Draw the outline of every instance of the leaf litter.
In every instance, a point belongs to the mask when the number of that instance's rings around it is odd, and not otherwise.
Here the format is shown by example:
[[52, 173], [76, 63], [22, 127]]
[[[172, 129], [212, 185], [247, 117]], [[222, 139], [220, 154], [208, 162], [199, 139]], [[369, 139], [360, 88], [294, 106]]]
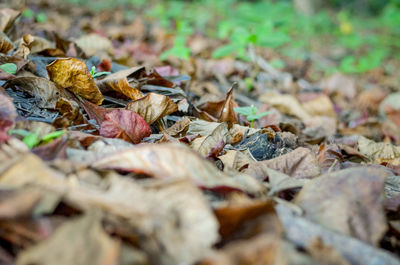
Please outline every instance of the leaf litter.
[[[170, 57], [167, 60], [158, 59], [174, 40], [156, 23], [138, 17], [130, 25], [111, 12], [86, 12], [85, 8], [68, 5], [57, 7], [32, 3], [30, 7], [43, 8], [49, 13], [47, 19], [36, 19], [36, 23], [23, 16], [18, 8], [0, 8], [0, 262], [5, 264], [203, 264], [204, 265], [235, 265], [235, 264], [400, 264], [400, 135], [398, 93], [386, 86], [362, 91], [361, 86], [376, 86], [372, 80], [359, 76], [361, 84], [357, 84], [353, 75], [338, 74], [313, 82], [309, 76], [300, 79], [289, 68], [281, 71], [271, 66], [262, 53], [280, 57], [272, 50], [251, 49], [249, 61], [232, 58], [209, 59], [209, 48], [215, 48], [215, 41], [199, 36], [188, 40], [194, 56], [189, 61]], [[245, 78], [250, 72], [255, 77], [252, 90]], [[258, 110], [251, 115], [241, 115], [235, 109]], [[65, 15], [63, 8], [67, 6], [71, 15]], [[73, 17], [83, 16], [74, 22]]]

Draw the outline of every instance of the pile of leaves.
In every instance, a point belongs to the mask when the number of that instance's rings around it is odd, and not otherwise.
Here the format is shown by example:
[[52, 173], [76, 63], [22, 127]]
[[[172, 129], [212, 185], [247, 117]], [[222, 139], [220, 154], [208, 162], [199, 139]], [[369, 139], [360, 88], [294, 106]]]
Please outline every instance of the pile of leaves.
[[171, 58], [163, 62], [158, 58], [175, 42], [158, 24], [138, 18], [130, 23], [122, 22], [117, 10], [94, 13], [81, 7], [39, 2], [30, 9], [46, 10], [46, 20], [35, 15], [21, 17], [22, 9], [0, 8], [0, 260], [2, 264], [193, 264], [208, 265], [277, 264], [400, 264], [400, 93], [393, 77], [373, 72], [356, 80], [353, 76], [336, 74], [315, 83], [310, 81], [308, 62], [291, 61], [292, 66], [284, 71], [277, 70], [262, 56], [271, 50], [249, 48], [250, 62], [232, 58], [214, 59], [202, 57], [217, 43], [203, 36], [190, 39], [194, 56], [189, 60]]

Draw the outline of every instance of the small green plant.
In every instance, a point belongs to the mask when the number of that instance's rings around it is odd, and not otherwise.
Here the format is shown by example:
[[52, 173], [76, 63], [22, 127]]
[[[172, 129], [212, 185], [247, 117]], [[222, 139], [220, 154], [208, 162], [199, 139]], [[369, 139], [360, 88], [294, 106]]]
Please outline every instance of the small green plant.
[[49, 133], [40, 138], [39, 137], [40, 130], [39, 129], [35, 132], [31, 132], [26, 130], [20, 129], [14, 129], [16, 130], [11, 130], [10, 129], [9, 134], [14, 134], [19, 135], [23, 137], [23, 142], [27, 145], [29, 149], [31, 149], [39, 145], [40, 144], [46, 144], [63, 135], [64, 131], [62, 130]]
[[193, 32], [193, 28], [187, 21], [179, 20], [177, 22], [177, 30], [176, 34], [177, 34], [174, 40], [174, 45], [171, 49], [164, 51], [161, 55], [160, 60], [164, 60], [171, 56], [186, 60], [189, 59], [191, 50], [186, 45], [187, 36], [191, 35]]
[[274, 111], [273, 110], [267, 111], [260, 113], [256, 113], [258, 112], [258, 108], [252, 105], [253, 106], [238, 107], [234, 108], [234, 111], [237, 113], [242, 115], [246, 117], [247, 120], [251, 122], [250, 127], [253, 128], [254, 122], [254, 121], [259, 119], [267, 115], [274, 113]]
[[94, 67], [93, 65], [90, 72], [93, 78], [96, 78], [101, 76], [110, 74], [112, 72], [97, 72], [95, 65]]
[[6, 72], [12, 74], [16, 74], [17, 70], [17, 65], [16, 65], [13, 63], [6, 63], [1, 65], [0, 64], [0, 69], [1, 69]]

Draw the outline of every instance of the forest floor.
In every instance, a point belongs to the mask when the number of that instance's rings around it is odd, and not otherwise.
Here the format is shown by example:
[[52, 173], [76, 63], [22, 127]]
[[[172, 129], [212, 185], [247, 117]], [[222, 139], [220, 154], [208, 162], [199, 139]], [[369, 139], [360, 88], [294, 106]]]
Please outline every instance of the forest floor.
[[[201, 22], [200, 17], [177, 20], [171, 14], [186, 10], [155, 7], [146, 13], [145, 1], [136, 1], [139, 9], [116, 7], [95, 11], [80, 1], [74, 4], [48, 0], [22, 4], [15, 0], [0, 6], [0, 263], [26, 265], [175, 264], [224, 265], [255, 264], [400, 264], [400, 101], [399, 64], [393, 51], [385, 48], [366, 50], [357, 62], [348, 49], [329, 39], [302, 41], [309, 49], [306, 56], [290, 56], [299, 50], [287, 49], [299, 36], [291, 35], [290, 27], [272, 30], [269, 23], [263, 26], [264, 31], [248, 34], [236, 29], [242, 21], [233, 21], [225, 40], [205, 34], [190, 26], [193, 21]], [[342, 14], [339, 19], [338, 38], [346, 38], [354, 25]], [[223, 36], [225, 26], [217, 26]]]

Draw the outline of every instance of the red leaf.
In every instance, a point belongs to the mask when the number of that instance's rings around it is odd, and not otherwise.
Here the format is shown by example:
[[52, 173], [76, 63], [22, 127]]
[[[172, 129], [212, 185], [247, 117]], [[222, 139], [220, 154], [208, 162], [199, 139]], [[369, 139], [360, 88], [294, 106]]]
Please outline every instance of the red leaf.
[[143, 138], [151, 135], [151, 131], [150, 127], [141, 116], [136, 113], [129, 110], [121, 109], [116, 109], [106, 114], [104, 120], [101, 124], [100, 131], [100, 135], [105, 137], [116, 138], [120, 138], [127, 141], [135, 143], [135, 144], [140, 143]]

